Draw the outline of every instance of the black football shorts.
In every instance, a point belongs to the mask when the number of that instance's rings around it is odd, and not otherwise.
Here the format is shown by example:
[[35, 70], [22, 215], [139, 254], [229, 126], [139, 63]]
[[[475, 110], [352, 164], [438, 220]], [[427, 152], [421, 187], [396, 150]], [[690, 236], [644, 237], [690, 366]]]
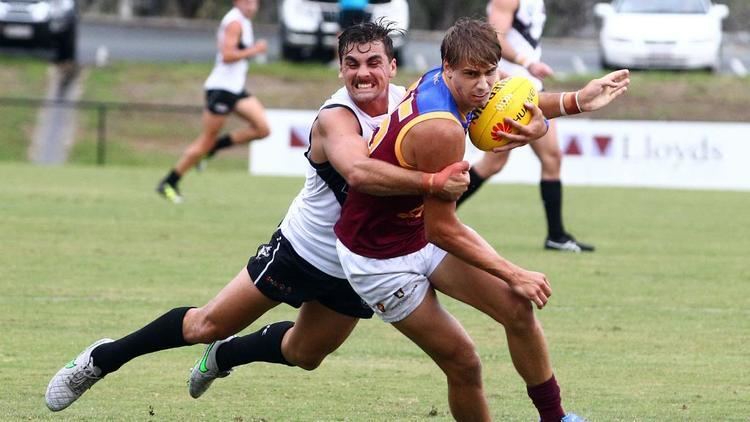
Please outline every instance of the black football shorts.
[[279, 228], [272, 236], [268, 243], [260, 245], [255, 256], [251, 257], [247, 265], [248, 273], [258, 289], [270, 299], [288, 304], [298, 309], [305, 302], [314, 300], [341, 314], [358, 318], [372, 318], [373, 312], [352, 289], [347, 280], [334, 277], [321, 271], [298, 255]]
[[206, 108], [212, 113], [218, 115], [226, 115], [232, 112], [237, 102], [242, 99], [251, 96], [246, 91], [242, 91], [239, 95], [228, 91], [211, 89], [205, 91]]

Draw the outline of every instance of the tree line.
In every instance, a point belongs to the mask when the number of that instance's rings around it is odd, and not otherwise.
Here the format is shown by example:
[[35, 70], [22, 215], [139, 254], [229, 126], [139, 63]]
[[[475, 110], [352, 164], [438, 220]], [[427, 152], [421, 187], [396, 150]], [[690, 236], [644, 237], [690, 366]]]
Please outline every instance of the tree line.
[[[185, 18], [218, 19], [232, 6], [232, 0], [78, 0], [81, 11], [107, 14], [130, 13], [134, 16], [177, 16]], [[407, 0], [410, 6], [411, 28], [433, 30], [447, 29], [460, 16], [484, 17], [488, 0]], [[593, 13], [593, 5], [602, 0], [546, 0], [548, 19], [544, 35], [553, 36], [576, 36], [593, 34], [596, 28], [597, 20]], [[730, 9], [730, 14], [724, 25], [725, 31], [750, 31], [750, 0], [720, 0], [713, 2], [727, 4]], [[276, 23], [278, 19], [278, 7], [282, 0], [261, 0], [261, 6], [257, 21], [265, 23]]]

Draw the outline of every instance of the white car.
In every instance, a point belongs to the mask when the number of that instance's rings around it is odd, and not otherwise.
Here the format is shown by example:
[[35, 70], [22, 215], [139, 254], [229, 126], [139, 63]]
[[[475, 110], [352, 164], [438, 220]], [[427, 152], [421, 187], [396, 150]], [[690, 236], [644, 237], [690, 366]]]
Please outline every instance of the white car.
[[611, 3], [597, 3], [594, 8], [594, 13], [602, 19], [602, 26], [600, 34], [600, 55], [602, 66], [606, 68], [620, 67], [635, 68], [683, 69], [703, 69], [718, 70], [721, 62], [722, 20], [728, 16], [729, 10], [727, 6], [722, 4], [712, 4], [710, 0], [615, 0]]
[[[280, 3], [279, 12], [282, 58], [289, 60], [297, 60], [315, 55], [331, 58], [337, 45], [337, 34], [339, 30], [338, 17], [339, 8], [337, 0], [284, 0]], [[370, 0], [366, 12], [370, 22], [382, 18], [394, 23], [395, 27], [407, 31], [409, 24], [409, 7], [406, 0]], [[396, 35], [392, 37], [397, 57], [406, 40], [404, 35]]]

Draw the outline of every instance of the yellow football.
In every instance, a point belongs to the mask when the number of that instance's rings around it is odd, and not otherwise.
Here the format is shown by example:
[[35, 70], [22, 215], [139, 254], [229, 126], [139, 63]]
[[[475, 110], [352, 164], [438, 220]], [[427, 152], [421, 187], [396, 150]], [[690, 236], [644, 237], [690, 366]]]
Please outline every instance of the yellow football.
[[489, 151], [496, 147], [502, 146], [510, 142], [505, 138], [494, 133], [499, 130], [510, 133], [514, 132], [513, 127], [503, 121], [507, 117], [523, 125], [527, 125], [531, 118], [531, 112], [524, 107], [524, 103], [528, 102], [538, 105], [538, 94], [532, 83], [526, 77], [514, 76], [500, 80], [493, 85], [487, 102], [484, 107], [474, 110], [473, 117], [468, 130], [470, 139], [475, 146], [484, 151]]

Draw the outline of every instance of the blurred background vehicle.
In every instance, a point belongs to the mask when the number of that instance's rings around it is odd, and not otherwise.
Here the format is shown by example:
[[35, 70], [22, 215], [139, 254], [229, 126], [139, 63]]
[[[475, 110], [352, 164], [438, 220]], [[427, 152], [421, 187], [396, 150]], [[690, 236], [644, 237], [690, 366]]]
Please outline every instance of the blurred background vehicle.
[[[288, 60], [299, 60], [310, 57], [316, 57], [326, 61], [334, 57], [334, 49], [337, 44], [337, 33], [339, 29], [338, 17], [339, 9], [337, 0], [283, 0], [279, 7], [279, 26], [281, 42], [281, 57]], [[404, 30], [409, 30], [409, 6], [406, 0], [370, 0], [367, 10], [368, 20], [372, 21], [382, 18], [394, 22], [395, 26]], [[406, 41], [404, 35], [396, 35], [393, 39], [397, 60]]]
[[78, 14], [75, 0], [51, 0], [47, 1], [33, 0], [0, 0], [0, 46], [17, 46], [35, 48], [52, 49], [55, 53], [55, 61], [61, 62], [75, 59], [76, 53], [77, 29]]
[[633, 68], [685, 69], [703, 69], [718, 70], [721, 63], [722, 21], [728, 16], [729, 10], [727, 6], [722, 4], [712, 4], [710, 0], [616, 0], [611, 3], [597, 3], [594, 8], [595, 14], [603, 20], [599, 40], [601, 64], [604, 68], [626, 67]]

